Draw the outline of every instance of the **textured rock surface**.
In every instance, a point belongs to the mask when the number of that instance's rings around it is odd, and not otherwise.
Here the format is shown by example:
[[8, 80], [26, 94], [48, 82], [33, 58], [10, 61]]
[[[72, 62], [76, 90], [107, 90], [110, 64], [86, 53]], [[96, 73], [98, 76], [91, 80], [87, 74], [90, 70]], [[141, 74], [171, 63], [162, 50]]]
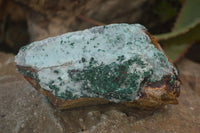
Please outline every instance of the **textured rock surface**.
[[[155, 87], [161, 88], [157, 82], [162, 82], [167, 78], [166, 91], [175, 95], [176, 95], [176, 89], [179, 88], [177, 81], [177, 71], [169, 61], [163, 52], [159, 49], [157, 45], [152, 43], [152, 40], [143, 26], [138, 24], [112, 24], [108, 25], [95, 27], [81, 31], [67, 33], [62, 35], [35, 42], [21, 48], [15, 59], [19, 72], [23, 74], [28, 80], [30, 79], [37, 83], [36, 87], [39, 91], [40, 87], [45, 90], [50, 92], [58, 98], [61, 99], [68, 100], [82, 98], [102, 98], [115, 103], [131, 102], [149, 94], [143, 94], [143, 93], [147, 87], [153, 87], [149, 84], [156, 84]], [[161, 100], [166, 101], [170, 101], [167, 99], [175, 99], [176, 97], [170, 98], [166, 95], [161, 93], [162, 97]]]
[[200, 97], [200, 70], [199, 72], [200, 68], [200, 64], [196, 62], [194, 62], [190, 60], [185, 58], [186, 59], [183, 59], [179, 62], [177, 66], [180, 71], [180, 76], [182, 83], [185, 87], [193, 89]]
[[37, 133], [41, 132], [42, 133], [63, 133], [63, 128], [61, 124], [58, 120], [54, 115], [55, 110], [51, 106], [48, 102], [47, 99], [38, 92], [33, 88], [31, 86], [28, 82], [24, 80], [24, 77], [17, 73], [14, 61], [14, 55], [8, 54], [0, 53], [0, 133], [29, 133], [33, 132]]
[[[136, 132], [143, 133], [166, 132], [173, 132], [182, 133], [187, 132], [200, 133], [200, 97], [190, 88], [182, 87], [181, 96], [180, 96], [178, 105], [168, 105], [158, 110], [148, 111], [131, 108], [120, 107], [115, 105], [103, 105], [72, 109], [74, 110], [59, 111], [55, 110], [40, 93], [33, 89], [25, 79], [21, 75], [17, 73], [15, 65], [13, 60], [15, 56], [8, 54], [0, 53], [0, 132], [19, 133], [34, 133], [32, 132], [41, 133], [72, 133], [76, 132], [93, 133], [99, 132], [100, 133], [117, 133], [124, 132], [129, 133]], [[189, 68], [183, 70], [185, 71], [191, 70], [192, 66]], [[184, 64], [184, 66], [178, 66], [180, 67], [184, 67], [189, 64]]]
[[28, 1], [20, 0], [12, 0], [25, 7], [25, 11], [27, 15], [28, 24], [31, 38], [32, 41], [39, 40], [52, 36], [65, 33], [70, 31], [74, 31], [88, 28], [95, 25], [93, 25], [78, 18], [77, 16], [81, 14], [86, 16], [92, 19], [106, 23], [126, 22], [133, 23], [140, 19], [144, 10], [145, 9], [141, 10], [145, 4], [150, 4], [149, 0], [140, 0], [134, 1], [130, 0], [126, 0], [126, 2], [119, 0], [112, 1], [98, 0], [93, 1], [89, 0], [79, 1], [80, 0], [67, 1], [63, 0], [51, 1], [47, 0], [39, 1], [32, 0]]

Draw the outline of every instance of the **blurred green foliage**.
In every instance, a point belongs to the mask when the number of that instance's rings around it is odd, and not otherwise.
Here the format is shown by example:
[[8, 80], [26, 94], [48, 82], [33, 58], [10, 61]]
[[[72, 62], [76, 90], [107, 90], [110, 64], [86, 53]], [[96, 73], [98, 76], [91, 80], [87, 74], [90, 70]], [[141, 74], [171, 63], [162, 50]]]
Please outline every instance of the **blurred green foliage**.
[[156, 37], [161, 44], [164, 44], [164, 49], [167, 54], [170, 58], [171, 60], [175, 61], [179, 58], [178, 57], [183, 55], [187, 49], [187, 48], [191, 47], [188, 45], [192, 44], [192, 43], [200, 40], [200, 0], [186, 0], [180, 13], [173, 29], [172, 32], [158, 35]]
[[153, 13], [159, 16], [159, 18], [162, 23], [167, 21], [168, 20], [173, 19], [171, 18], [175, 17], [178, 12], [177, 8], [173, 7], [170, 3], [165, 0], [160, 0], [162, 1], [159, 1], [158, 5], [154, 8], [153, 9]]

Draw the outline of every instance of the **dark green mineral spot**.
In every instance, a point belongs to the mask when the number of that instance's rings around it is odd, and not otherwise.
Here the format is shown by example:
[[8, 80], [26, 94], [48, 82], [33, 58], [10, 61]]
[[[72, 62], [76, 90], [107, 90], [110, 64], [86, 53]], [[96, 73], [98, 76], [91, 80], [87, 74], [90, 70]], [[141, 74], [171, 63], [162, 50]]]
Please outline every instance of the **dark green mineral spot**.
[[54, 70], [54, 73], [58, 74], [59, 72], [59, 70]]

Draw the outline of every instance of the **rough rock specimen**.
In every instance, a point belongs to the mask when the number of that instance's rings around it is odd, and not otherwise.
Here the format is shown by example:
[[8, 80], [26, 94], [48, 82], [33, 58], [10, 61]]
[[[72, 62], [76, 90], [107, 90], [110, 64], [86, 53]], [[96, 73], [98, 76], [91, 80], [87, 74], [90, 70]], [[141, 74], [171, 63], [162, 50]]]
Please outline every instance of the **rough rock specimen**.
[[165, 55], [153, 36], [151, 36], [142, 25], [136, 24], [112, 24], [110, 25], [96, 27], [82, 31], [72, 32], [40, 41], [34, 42], [26, 46], [21, 48], [15, 59], [18, 69], [32, 85], [49, 98], [52, 103], [61, 109], [70, 108], [80, 106], [96, 104], [101, 104], [110, 102], [121, 103], [129, 106], [139, 106], [148, 107], [157, 106], [168, 103], [176, 104], [180, 91], [180, 83], [177, 77], [177, 71]]

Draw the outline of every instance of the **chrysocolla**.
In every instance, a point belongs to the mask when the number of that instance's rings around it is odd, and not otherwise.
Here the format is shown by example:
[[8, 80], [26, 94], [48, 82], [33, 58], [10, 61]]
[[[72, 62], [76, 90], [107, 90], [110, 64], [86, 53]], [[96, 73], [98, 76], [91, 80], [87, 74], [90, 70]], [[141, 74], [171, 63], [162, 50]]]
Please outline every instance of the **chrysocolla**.
[[[103, 98], [109, 101], [118, 103], [134, 101], [142, 96], [144, 86], [161, 81], [168, 75], [170, 78], [170, 84], [175, 84], [176, 80], [177, 71], [162, 51], [156, 48], [152, 43], [150, 36], [145, 31], [147, 30], [142, 25], [136, 24], [109, 24], [111, 25], [99, 26], [81, 31], [71, 32], [58, 36], [49, 38], [39, 41], [34, 42], [22, 48], [14, 59], [18, 67], [29, 67], [35, 71], [36, 76], [29, 77], [35, 80], [37, 76], [38, 85], [45, 90], [49, 91], [59, 99], [70, 100], [89, 97], [92, 98], [96, 97], [99, 98]], [[18, 71], [25, 75], [29, 76], [27, 72]]]

